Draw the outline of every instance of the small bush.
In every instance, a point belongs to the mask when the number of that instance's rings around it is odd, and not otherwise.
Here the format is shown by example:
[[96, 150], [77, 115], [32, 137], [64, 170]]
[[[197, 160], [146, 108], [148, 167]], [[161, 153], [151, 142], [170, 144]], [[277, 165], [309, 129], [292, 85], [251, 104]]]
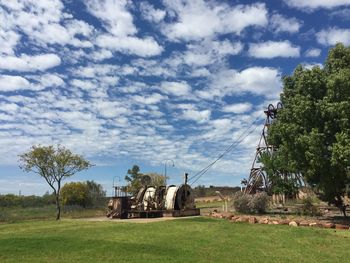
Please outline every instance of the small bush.
[[320, 214], [320, 212], [317, 207], [313, 204], [313, 200], [312, 198], [308, 196], [308, 197], [302, 199], [302, 203], [301, 207], [300, 212], [302, 215], [313, 216], [321, 215]]
[[265, 192], [259, 192], [261, 193], [257, 193], [251, 196], [251, 199], [249, 203], [249, 207], [251, 211], [251, 212], [264, 213], [265, 213], [267, 209], [269, 204], [270, 198]]
[[236, 211], [242, 213], [262, 213], [266, 212], [267, 209], [269, 204], [270, 198], [265, 192], [258, 193], [253, 195], [245, 195], [241, 192], [236, 192], [233, 197], [233, 205]]
[[236, 192], [233, 197], [233, 205], [236, 211], [243, 213], [250, 213], [251, 211], [249, 206], [250, 200], [251, 202], [251, 198], [249, 195], [245, 195], [241, 192]]

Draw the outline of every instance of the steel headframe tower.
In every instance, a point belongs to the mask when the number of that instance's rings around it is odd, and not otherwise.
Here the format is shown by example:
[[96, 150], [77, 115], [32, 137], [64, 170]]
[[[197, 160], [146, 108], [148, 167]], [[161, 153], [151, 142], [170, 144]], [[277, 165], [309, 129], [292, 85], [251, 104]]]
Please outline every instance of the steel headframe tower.
[[248, 180], [243, 181], [246, 186], [244, 193], [247, 194], [255, 193], [258, 190], [268, 190], [270, 187], [270, 183], [266, 173], [263, 168], [258, 162], [263, 153], [265, 153], [271, 156], [275, 150], [274, 146], [269, 144], [267, 140], [268, 131], [269, 127], [273, 121], [277, 116], [279, 110], [282, 109], [282, 103], [278, 102], [276, 106], [269, 104], [267, 108], [264, 112], [266, 116], [264, 125], [258, 145], [256, 149], [255, 157], [253, 162]]

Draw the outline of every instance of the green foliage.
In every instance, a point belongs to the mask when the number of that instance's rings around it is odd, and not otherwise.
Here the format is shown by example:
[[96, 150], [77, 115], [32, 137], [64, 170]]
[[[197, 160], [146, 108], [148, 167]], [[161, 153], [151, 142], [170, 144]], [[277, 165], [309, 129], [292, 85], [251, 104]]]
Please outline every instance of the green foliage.
[[23, 207], [21, 208], [28, 207], [41, 207], [47, 205], [55, 204], [55, 197], [54, 195], [47, 192], [42, 196], [36, 196], [32, 195], [30, 196], [22, 196], [11, 194], [4, 195], [0, 195], [0, 207]]
[[128, 183], [127, 188], [127, 192], [131, 193], [134, 195], [138, 192], [141, 187], [149, 185], [156, 186], [166, 185], [166, 183], [167, 177], [164, 176], [157, 173], [153, 173], [143, 174], [140, 171], [140, 170], [139, 166], [135, 165], [132, 168], [127, 171], [127, 176], [126, 174], [125, 179]]
[[78, 205], [83, 207], [87, 207], [90, 201], [89, 198], [88, 187], [87, 189], [86, 183], [80, 182], [70, 182], [72, 183], [67, 183], [62, 187], [61, 192], [61, 196], [62, 204], [65, 205]]
[[68, 205], [76, 205], [84, 207], [84, 208], [89, 207], [97, 206], [104, 202], [105, 202], [105, 191], [103, 191], [102, 186], [98, 184], [93, 181], [87, 181], [85, 182], [75, 182], [67, 183], [62, 187], [61, 192], [61, 196], [62, 204], [67, 206]]
[[70, 177], [80, 171], [87, 169], [92, 166], [90, 163], [81, 156], [73, 153], [68, 149], [59, 145], [57, 147], [51, 146], [32, 146], [31, 150], [19, 156], [20, 168], [26, 172], [34, 172], [43, 177], [52, 189], [56, 198], [57, 212], [56, 220], [60, 219], [60, 199], [61, 181], [65, 178]]
[[269, 190], [271, 194], [285, 194], [288, 196], [295, 196], [298, 191], [298, 183], [296, 179], [289, 176], [283, 176], [289, 172], [284, 168], [285, 163], [281, 155], [275, 154], [271, 155], [267, 153], [262, 153], [258, 161], [264, 164], [263, 168], [267, 175], [269, 181], [271, 185]]
[[298, 66], [295, 70], [293, 75], [284, 78], [284, 88], [280, 98], [285, 108], [279, 111], [278, 118], [270, 127], [268, 139], [271, 144], [277, 146], [278, 151], [275, 157], [278, 161], [275, 168], [290, 173], [301, 173], [305, 179], [320, 195], [324, 200], [336, 205], [345, 212], [345, 208], [342, 197], [345, 193], [346, 186], [350, 181], [347, 171], [350, 164], [350, 48], [339, 44], [334, 48], [330, 50], [324, 69], [317, 67], [308, 69]]
[[265, 192], [257, 193], [253, 195], [244, 194], [241, 192], [236, 192], [233, 196], [233, 205], [236, 211], [237, 211], [241, 213], [265, 213], [269, 205], [270, 199], [270, 197]]

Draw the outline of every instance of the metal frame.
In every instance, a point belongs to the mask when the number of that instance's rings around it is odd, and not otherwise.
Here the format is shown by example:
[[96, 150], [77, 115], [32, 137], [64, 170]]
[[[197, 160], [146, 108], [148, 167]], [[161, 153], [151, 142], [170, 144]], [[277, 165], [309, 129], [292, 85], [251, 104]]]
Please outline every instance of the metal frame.
[[[273, 120], [277, 118], [278, 111], [283, 108], [281, 102], [278, 102], [275, 108], [271, 103], [264, 112], [266, 116], [264, 126], [259, 141], [251, 168], [248, 180], [243, 180], [246, 185], [244, 192], [246, 194], [252, 194], [259, 191], [264, 191], [268, 192], [271, 188], [271, 183], [262, 165], [258, 161], [262, 154], [266, 153], [271, 156], [273, 155], [277, 148], [273, 145], [269, 145], [267, 138], [269, 126], [272, 124]], [[278, 174], [285, 179], [290, 178], [295, 178], [301, 186], [305, 184], [300, 174]]]

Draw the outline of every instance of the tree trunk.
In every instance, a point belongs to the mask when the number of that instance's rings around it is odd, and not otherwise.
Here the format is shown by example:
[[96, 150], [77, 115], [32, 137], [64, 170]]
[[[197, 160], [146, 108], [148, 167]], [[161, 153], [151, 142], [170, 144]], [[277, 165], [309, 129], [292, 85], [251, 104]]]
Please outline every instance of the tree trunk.
[[55, 192], [56, 200], [57, 211], [56, 220], [59, 220], [60, 218], [61, 213], [60, 198], [59, 199], [60, 193], [60, 181], [58, 181], [58, 185], [57, 192]]
[[56, 207], [57, 209], [56, 220], [59, 220], [60, 218], [61, 210], [59, 198], [59, 195], [56, 194]]
[[342, 214], [343, 212], [344, 217], [347, 217], [346, 212], [346, 207], [344, 204], [341, 208]]

